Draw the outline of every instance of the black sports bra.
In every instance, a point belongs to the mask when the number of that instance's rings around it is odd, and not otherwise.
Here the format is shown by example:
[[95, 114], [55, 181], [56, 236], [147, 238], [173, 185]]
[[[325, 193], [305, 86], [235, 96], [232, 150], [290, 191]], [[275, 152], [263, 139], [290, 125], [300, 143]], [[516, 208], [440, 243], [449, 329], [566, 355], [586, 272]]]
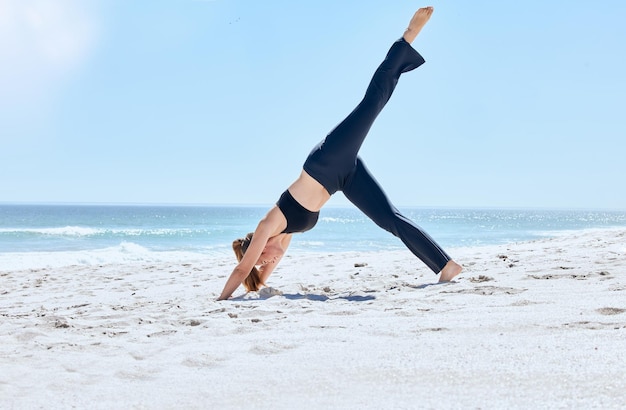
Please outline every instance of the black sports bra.
[[307, 231], [314, 227], [318, 220], [319, 212], [314, 212], [305, 208], [299, 203], [295, 199], [287, 189], [281, 196], [276, 204], [287, 220], [287, 226], [282, 233], [295, 233]]

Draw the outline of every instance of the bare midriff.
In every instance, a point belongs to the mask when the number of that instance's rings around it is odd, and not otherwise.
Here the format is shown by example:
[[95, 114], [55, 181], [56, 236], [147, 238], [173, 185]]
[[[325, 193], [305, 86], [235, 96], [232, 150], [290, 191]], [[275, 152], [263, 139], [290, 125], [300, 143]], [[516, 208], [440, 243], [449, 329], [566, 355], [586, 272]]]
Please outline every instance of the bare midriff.
[[288, 189], [295, 200], [306, 209], [313, 212], [318, 212], [330, 198], [330, 195], [326, 189], [316, 180], [303, 170], [298, 178]]

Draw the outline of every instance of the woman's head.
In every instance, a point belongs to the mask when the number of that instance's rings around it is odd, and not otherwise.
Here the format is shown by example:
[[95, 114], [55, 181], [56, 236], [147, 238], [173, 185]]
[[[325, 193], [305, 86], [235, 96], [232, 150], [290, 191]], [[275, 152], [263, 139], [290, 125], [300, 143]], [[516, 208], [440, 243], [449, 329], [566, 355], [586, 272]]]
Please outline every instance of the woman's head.
[[[244, 279], [243, 284], [247, 291], [258, 291], [263, 284], [261, 280], [259, 270], [255, 267], [253, 267], [248, 276]], [[245, 238], [233, 240], [232, 246], [238, 261], [241, 261], [243, 257], [249, 246], [253, 236], [253, 233], [248, 233]]]

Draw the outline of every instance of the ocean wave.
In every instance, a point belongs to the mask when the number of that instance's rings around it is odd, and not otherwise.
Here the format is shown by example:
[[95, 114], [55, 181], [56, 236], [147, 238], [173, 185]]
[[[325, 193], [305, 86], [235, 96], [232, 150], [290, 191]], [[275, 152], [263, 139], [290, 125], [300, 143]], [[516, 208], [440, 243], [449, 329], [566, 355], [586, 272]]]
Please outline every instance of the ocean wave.
[[76, 237], [91, 236], [101, 234], [107, 230], [75, 226], [64, 226], [66, 227], [42, 228], [0, 228], [0, 233], [5, 234], [31, 234], [49, 236], [72, 236]]
[[620, 231], [624, 229], [623, 227], [619, 226], [610, 227], [591, 228], [573, 229], [551, 230], [539, 230], [529, 231], [530, 235], [539, 238], [562, 237], [574, 235], [579, 234], [591, 233]]
[[314, 241], [308, 240], [310, 241], [299, 241], [295, 247], [303, 248], [310, 247], [322, 247], [326, 244], [322, 241]]
[[15, 235], [26, 234], [46, 236], [50, 237], [54, 236], [63, 237], [87, 237], [111, 235], [122, 236], [163, 236], [188, 235], [201, 233], [206, 234], [211, 233], [205, 230], [185, 228], [96, 228], [76, 226], [66, 226], [64, 227], [38, 228], [0, 228], [0, 234], [8, 234]]
[[153, 263], [170, 263], [195, 261], [218, 255], [187, 251], [154, 251], [132, 242], [123, 242], [119, 245], [100, 249], [72, 251], [38, 252], [20, 252], [0, 253], [0, 271], [9, 271], [30, 269], [57, 268], [72, 266], [98, 266], [114, 264]]

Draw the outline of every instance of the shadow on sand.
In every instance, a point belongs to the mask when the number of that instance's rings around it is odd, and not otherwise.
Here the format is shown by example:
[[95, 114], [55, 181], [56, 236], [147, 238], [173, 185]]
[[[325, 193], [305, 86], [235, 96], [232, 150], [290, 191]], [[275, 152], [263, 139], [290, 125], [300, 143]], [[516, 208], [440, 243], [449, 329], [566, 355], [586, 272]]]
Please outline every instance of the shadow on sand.
[[428, 283], [420, 285], [404, 285], [407, 287], [417, 289], [424, 289], [433, 286], [437, 286], [451, 284], [458, 283], [453, 280], [452, 281], [446, 282], [442, 282]]
[[[375, 300], [377, 297], [370, 295], [365, 296], [359, 295], [334, 296], [330, 297], [323, 294], [303, 294], [299, 293], [291, 294], [285, 294], [274, 288], [264, 288], [257, 292], [253, 292], [229, 299], [232, 301], [243, 301], [266, 300], [275, 296], [281, 296], [289, 300], [309, 300], [323, 302], [330, 300], [345, 300], [351, 302], [362, 302]], [[428, 283], [417, 285], [404, 284], [405, 287], [416, 289], [425, 289], [431, 287], [458, 283], [454, 280], [449, 282], [440, 282]]]
[[265, 291], [261, 290], [261, 292], [245, 294], [237, 297], [230, 298], [229, 301], [251, 301], [266, 300], [275, 296], [281, 296], [289, 300], [309, 300], [323, 302], [330, 300], [345, 300], [351, 302], [362, 302], [376, 300], [375, 296], [368, 295], [366, 296], [357, 295], [335, 296], [330, 297], [322, 294], [303, 294], [299, 293], [293, 294], [284, 294], [275, 290], [269, 291]]
[[308, 300], [319, 301], [336, 300], [341, 299], [352, 302], [361, 302], [375, 300], [375, 296], [370, 295], [366, 296], [353, 295], [345, 296], [329, 297], [325, 295], [311, 294], [301, 294], [283, 294], [283, 297], [290, 300], [299, 300], [304, 299]]

